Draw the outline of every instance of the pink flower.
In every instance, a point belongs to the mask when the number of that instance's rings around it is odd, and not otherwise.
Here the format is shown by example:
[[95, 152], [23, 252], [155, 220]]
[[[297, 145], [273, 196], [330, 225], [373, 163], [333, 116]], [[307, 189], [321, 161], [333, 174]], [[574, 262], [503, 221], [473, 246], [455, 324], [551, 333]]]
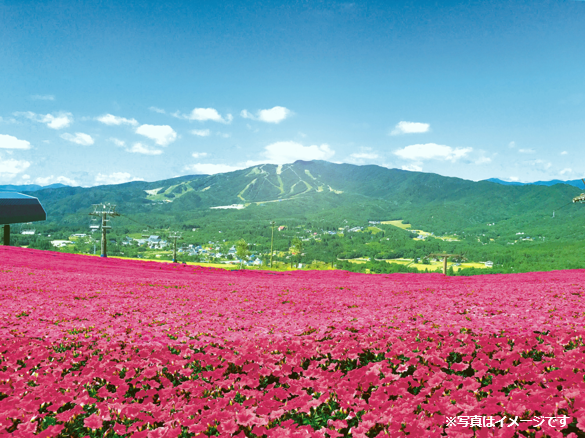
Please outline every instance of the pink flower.
[[398, 373], [402, 373], [407, 371], [409, 367], [405, 364], [402, 364], [398, 366], [396, 370]]
[[92, 429], [98, 429], [102, 427], [102, 421], [101, 419], [98, 415], [94, 414], [84, 419], [84, 426], [89, 428]]
[[114, 432], [119, 435], [122, 435], [126, 433], [126, 426], [118, 423], [117, 422], [114, 426]]

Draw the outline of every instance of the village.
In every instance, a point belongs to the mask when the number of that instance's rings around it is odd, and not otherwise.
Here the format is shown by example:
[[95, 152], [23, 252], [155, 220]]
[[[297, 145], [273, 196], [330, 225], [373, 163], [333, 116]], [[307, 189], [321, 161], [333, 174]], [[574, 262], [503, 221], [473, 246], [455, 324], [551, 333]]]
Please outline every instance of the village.
[[[417, 269], [424, 272], [445, 269], [444, 257], [428, 255], [409, 257], [399, 255], [394, 257], [333, 254], [326, 261], [315, 254], [315, 249], [325, 241], [347, 237], [356, 243], [365, 236], [377, 237], [381, 241], [389, 241], [389, 237], [379, 237], [385, 235], [383, 228], [387, 229], [395, 227], [409, 233], [412, 242], [438, 241], [453, 242], [459, 241], [457, 236], [436, 236], [431, 232], [410, 228], [410, 224], [405, 224], [399, 220], [392, 221], [369, 221], [361, 225], [339, 227], [335, 229], [316, 229], [299, 226], [292, 229], [285, 225], [274, 226], [274, 231], [281, 244], [273, 249], [271, 261], [270, 246], [265, 239], [246, 242], [247, 248], [244, 256], [239, 256], [233, 230], [215, 231], [226, 239], [201, 240], [210, 236], [209, 232], [202, 233], [197, 227], [184, 233], [182, 238], [176, 242], [163, 230], [150, 234], [148, 229], [141, 232], [118, 234], [112, 232], [107, 235], [107, 252], [109, 256], [150, 260], [170, 261], [175, 259], [183, 263], [189, 263], [229, 267], [281, 268], [293, 269], [334, 269], [339, 263], [348, 262], [354, 265], [360, 265], [370, 262], [384, 262]], [[91, 224], [89, 233], [73, 233], [65, 239], [50, 234], [46, 235], [52, 248], [59, 251], [99, 256], [101, 247], [99, 227]], [[495, 265], [491, 260], [476, 262], [454, 257], [449, 259], [448, 267], [455, 271], [471, 267], [480, 269], [491, 268]], [[24, 226], [19, 234], [31, 236], [36, 233], [30, 226]], [[300, 247], [295, 251], [289, 244], [292, 239], [298, 239]], [[286, 239], [286, 247], [282, 246], [282, 239]], [[366, 246], [373, 243], [364, 242]], [[354, 235], [358, 240], [352, 239]]]

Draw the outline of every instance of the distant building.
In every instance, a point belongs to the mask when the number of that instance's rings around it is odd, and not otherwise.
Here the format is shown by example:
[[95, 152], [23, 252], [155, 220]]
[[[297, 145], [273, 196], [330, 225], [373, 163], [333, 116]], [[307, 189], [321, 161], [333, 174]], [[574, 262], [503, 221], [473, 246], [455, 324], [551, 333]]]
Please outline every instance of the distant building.
[[70, 244], [74, 244], [74, 242], [66, 240], [55, 240], [51, 241], [51, 243], [53, 246], [58, 248], [63, 247]]

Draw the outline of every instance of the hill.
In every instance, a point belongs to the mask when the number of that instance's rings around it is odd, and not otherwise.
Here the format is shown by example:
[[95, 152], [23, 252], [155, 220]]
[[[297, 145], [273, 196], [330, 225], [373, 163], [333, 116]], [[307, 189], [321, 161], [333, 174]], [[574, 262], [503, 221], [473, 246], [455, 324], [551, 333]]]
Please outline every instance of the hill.
[[24, 191], [31, 192], [40, 190], [44, 189], [68, 187], [62, 183], [50, 184], [52, 185], [43, 186], [34, 184], [22, 185], [0, 185], [0, 191], [6, 191], [13, 192], [11, 191], [22, 192]]
[[[208, 255], [194, 254], [185, 260], [215, 260], [215, 252], [226, 254], [237, 240], [243, 238], [252, 245], [252, 252], [265, 260], [271, 246], [270, 222], [275, 221], [279, 230], [274, 236], [275, 259], [284, 264], [316, 260], [347, 269], [374, 272], [396, 272], [398, 265], [389, 266], [384, 260], [409, 259], [400, 269], [436, 269], [429, 263], [429, 254], [441, 252], [464, 255], [467, 260], [476, 262], [493, 261], [491, 272], [509, 272], [577, 268], [585, 266], [583, 205], [571, 203], [581, 190], [568, 184], [544, 185], [504, 185], [487, 181], [476, 182], [434, 174], [391, 169], [373, 165], [363, 166], [315, 161], [299, 161], [285, 165], [261, 165], [228, 173], [213, 175], [189, 175], [156, 182], [141, 181], [87, 188], [77, 187], [50, 188], [34, 192], [48, 212], [48, 222], [35, 224], [37, 234], [33, 237], [19, 236], [15, 229], [15, 245], [51, 249], [50, 239], [68, 239], [71, 234], [88, 232], [92, 204], [113, 203], [121, 215], [110, 223], [113, 227], [109, 234], [114, 243], [109, 247], [116, 254], [127, 256], [147, 256], [143, 246], [127, 245], [129, 233], [135, 240], [141, 236], [158, 235], [165, 240], [170, 230], [182, 230], [184, 236], [183, 245], [208, 246]], [[80, 242], [64, 250], [87, 253], [93, 250], [94, 241], [88, 237], [85, 243]], [[289, 250], [295, 237], [304, 242], [303, 257], [293, 257]], [[362, 265], [349, 264], [348, 260], [362, 259]], [[171, 257], [167, 252], [156, 257]]]
[[[426, 228], [437, 233], [450, 233], [468, 230], [487, 230], [487, 224], [496, 224], [499, 229], [507, 223], [519, 227], [530, 225], [532, 230], [549, 227], [554, 210], [570, 202], [580, 191], [568, 185], [541, 186], [537, 185], [507, 186], [486, 181], [476, 182], [433, 174], [386, 168], [374, 165], [362, 166], [315, 161], [307, 162], [298, 161], [287, 165], [263, 165], [228, 173], [213, 175], [190, 175], [157, 182], [136, 182], [87, 188], [69, 187], [43, 189], [35, 192], [47, 210], [49, 223], [73, 226], [81, 226], [86, 223], [92, 204], [110, 202], [117, 205], [120, 212], [151, 224], [179, 226], [204, 221], [265, 220], [291, 218], [355, 223], [372, 220], [404, 219], [421, 228]], [[563, 211], [564, 219], [571, 221], [581, 217], [579, 209], [571, 208]]]
[[556, 179], [547, 181], [539, 181], [527, 183], [518, 182], [514, 181], [504, 181], [500, 179], [496, 178], [490, 178], [485, 181], [493, 182], [504, 185], [516, 185], [520, 186], [525, 185], [537, 185], [550, 186], [558, 184], [565, 184], [573, 186], [582, 189], [585, 187], [583, 180], [579, 179], [573, 180], [567, 180], [565, 181]]

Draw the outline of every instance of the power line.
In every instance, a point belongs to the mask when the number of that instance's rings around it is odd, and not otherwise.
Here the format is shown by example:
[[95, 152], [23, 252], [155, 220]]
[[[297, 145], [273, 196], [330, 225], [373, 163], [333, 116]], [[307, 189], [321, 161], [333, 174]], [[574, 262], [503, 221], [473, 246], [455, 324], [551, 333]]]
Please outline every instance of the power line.
[[275, 221], [271, 221], [270, 226], [271, 224], [272, 232], [271, 240], [270, 259], [270, 267], [272, 270], [273, 256], [273, 249], [274, 233]]
[[140, 225], [144, 226], [148, 228], [154, 228], [149, 225], [133, 219], [126, 215], [120, 213], [119, 216], [123, 217]]
[[[179, 232], [170, 232], [169, 235], [169, 239], [173, 239], [173, 256], [172, 261], [173, 263], [177, 263], [177, 240], [181, 240], [183, 235]], [[120, 213], [120, 216], [122, 216], [129, 220], [134, 222], [140, 225], [147, 227], [147, 229], [151, 228], [153, 229], [157, 229], [149, 225], [139, 221], [133, 219], [126, 215], [121, 215]], [[143, 237], [145, 237], [144, 234]]]

